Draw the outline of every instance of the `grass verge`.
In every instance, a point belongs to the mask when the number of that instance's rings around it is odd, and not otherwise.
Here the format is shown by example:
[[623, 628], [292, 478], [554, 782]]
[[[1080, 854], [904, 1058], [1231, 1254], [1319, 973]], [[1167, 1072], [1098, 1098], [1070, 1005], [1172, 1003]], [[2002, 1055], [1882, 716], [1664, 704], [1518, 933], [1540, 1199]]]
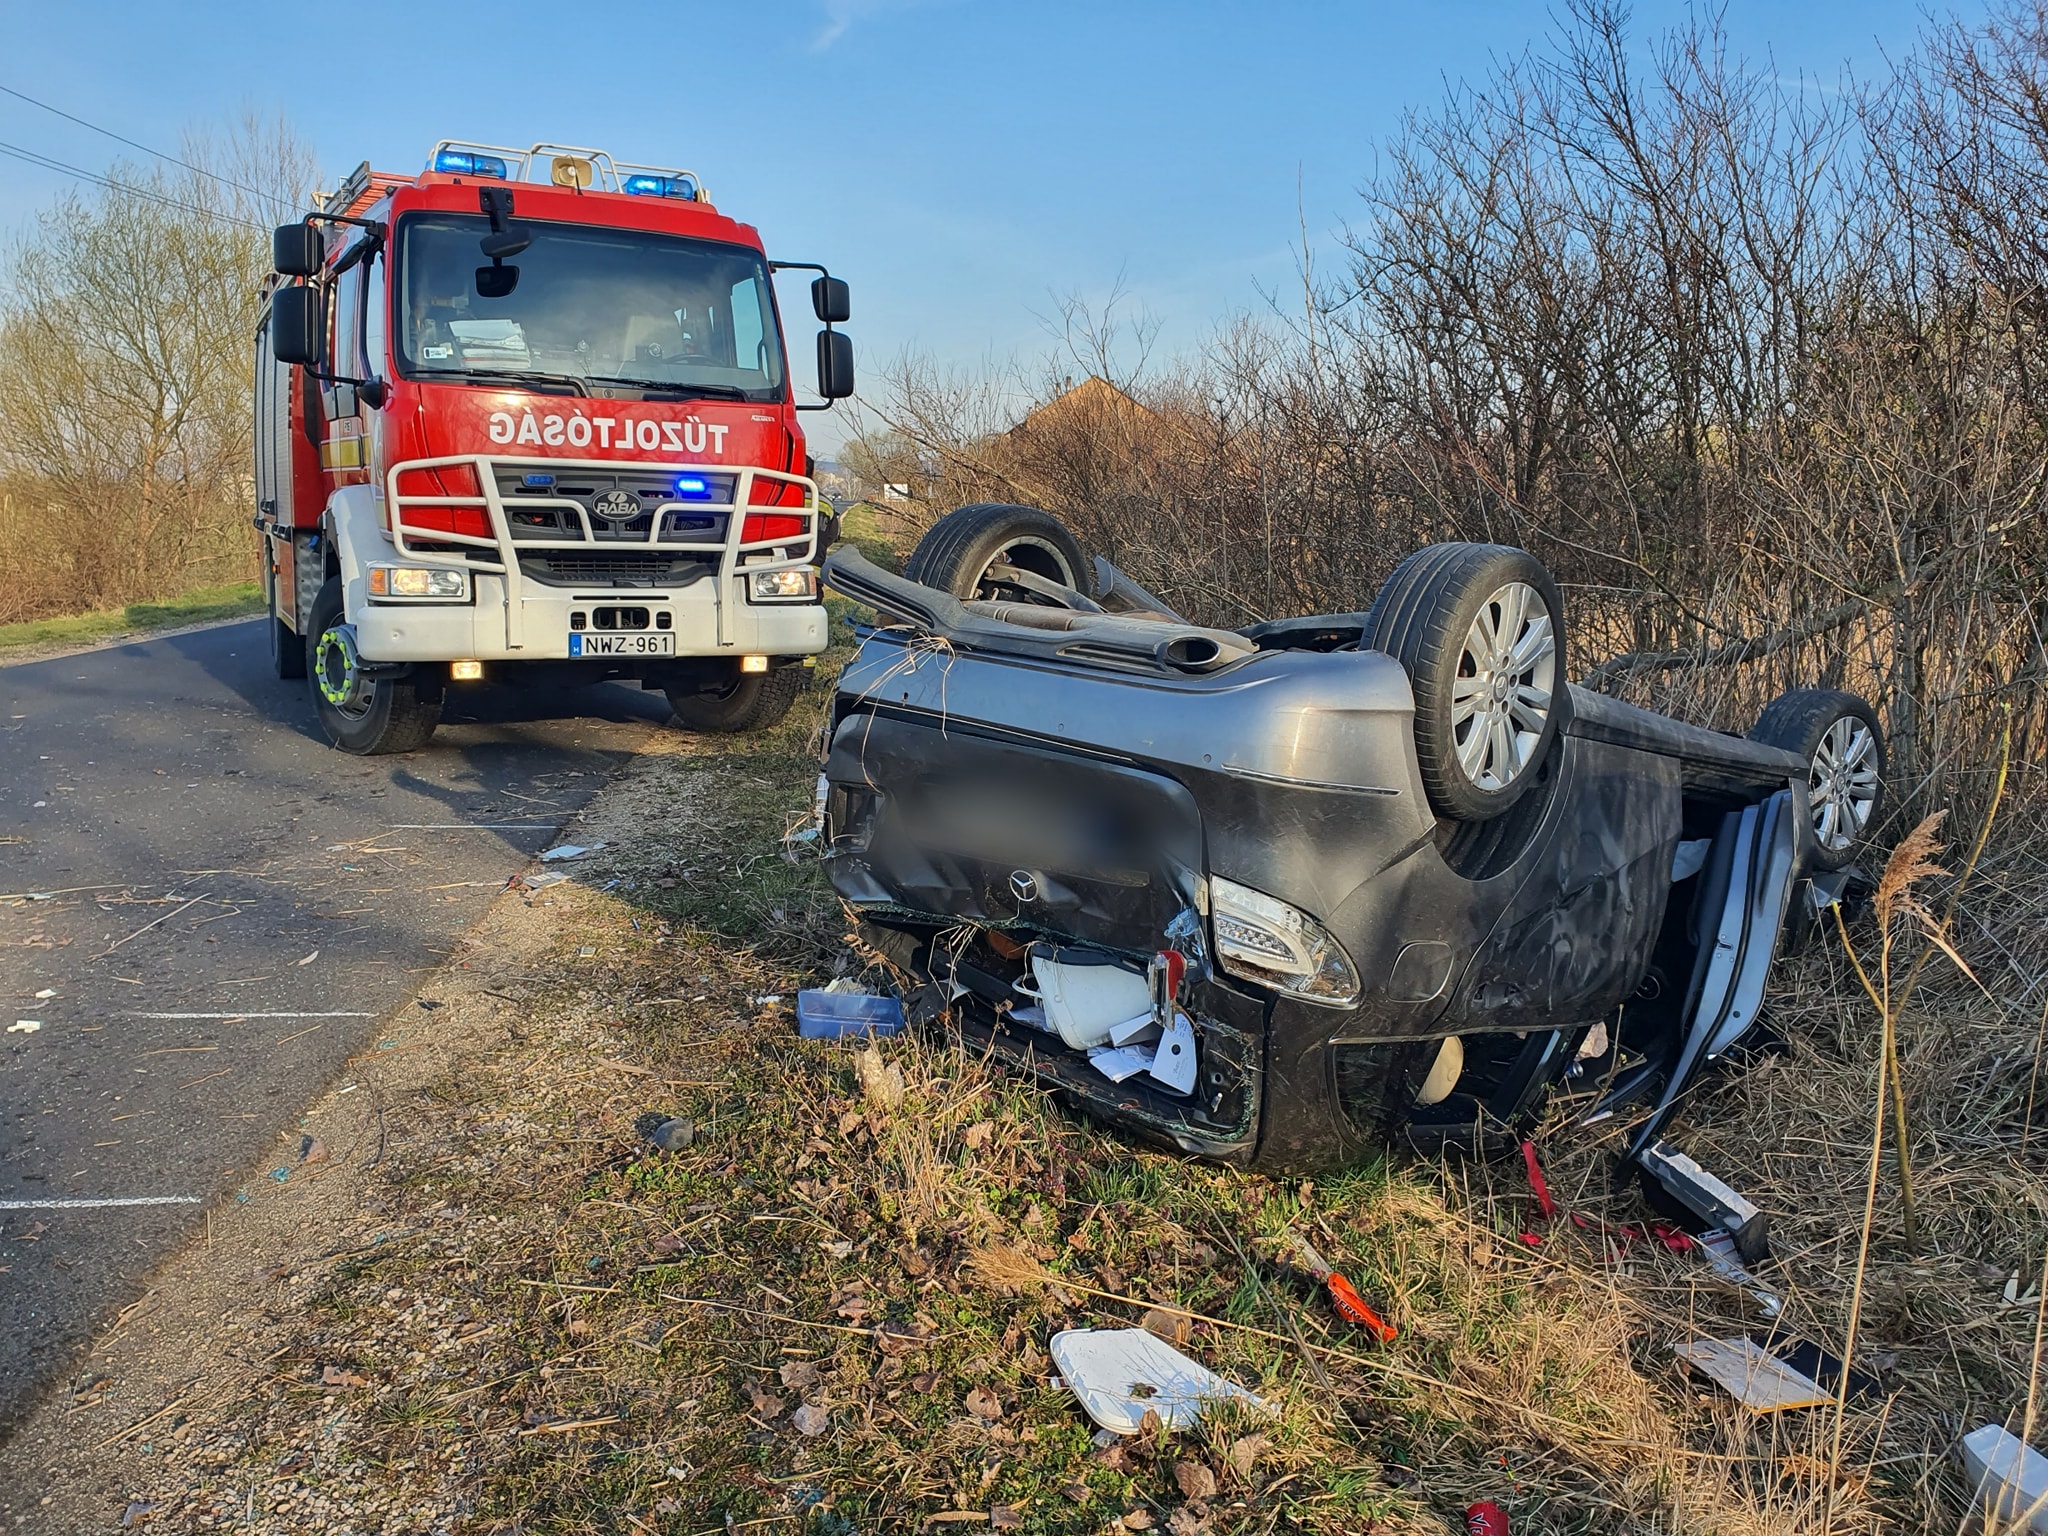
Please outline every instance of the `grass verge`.
[[[1696, 1261], [1625, 1234], [1649, 1214], [1611, 1170], [1621, 1133], [1550, 1124], [1539, 1139], [1553, 1191], [1587, 1222], [1542, 1221], [1519, 1166], [1383, 1160], [1321, 1180], [1256, 1178], [1131, 1147], [943, 1038], [897, 1038], [871, 1053], [794, 1037], [793, 991], [850, 962], [817, 870], [782, 840], [810, 799], [822, 687], [775, 733], [723, 740], [666, 735], [594, 804], [576, 840], [605, 842], [568, 883], [506, 901], [379, 1050], [421, 1051], [413, 1077], [317, 1107], [306, 1130], [337, 1154], [284, 1153], [292, 1178], [255, 1181], [251, 1210], [286, 1201], [330, 1165], [341, 1197], [327, 1219], [282, 1221], [279, 1249], [217, 1262], [256, 1301], [194, 1303], [195, 1334], [166, 1344], [156, 1397], [88, 1381], [13, 1471], [105, 1525], [141, 1503], [162, 1528], [539, 1533], [928, 1531], [1444, 1533], [1474, 1499], [1500, 1502], [1520, 1535], [1671, 1530], [1810, 1536], [1956, 1529], [1962, 1497], [1943, 1455], [1959, 1431], [2023, 1407], [2040, 1345], [2030, 1284], [2048, 1235], [2027, 1019], [1931, 990], [1899, 1027], [1919, 1128], [1924, 1248], [1908, 1252], [1881, 1187], [1857, 1357], [1880, 1390], [1843, 1406], [1755, 1420], [1672, 1365], [1677, 1342], [1766, 1331], [1747, 1299]], [[1822, 948], [1785, 969], [1775, 1005], [1786, 1053], [1714, 1080], [1691, 1107], [1678, 1138], [1774, 1213], [1784, 1331], [1839, 1347], [1856, 1263], [1876, 1065], [1874, 1024], [1835, 952]], [[1057, 1378], [1047, 1344], [1062, 1328], [1151, 1326], [1279, 1409], [1218, 1415], [1193, 1432], [1101, 1442]], [[1280, 1263], [1288, 1233], [1307, 1235], [1401, 1331], [1388, 1347], [1348, 1325]], [[646, 1130], [672, 1115], [693, 1123], [688, 1144], [658, 1152]], [[468, 1028], [459, 1058], [428, 1049]]]
[[0, 625], [0, 658], [11, 653], [85, 645], [112, 638], [253, 615], [264, 610], [260, 584], [253, 580], [197, 589], [160, 603], [136, 603], [120, 609]]

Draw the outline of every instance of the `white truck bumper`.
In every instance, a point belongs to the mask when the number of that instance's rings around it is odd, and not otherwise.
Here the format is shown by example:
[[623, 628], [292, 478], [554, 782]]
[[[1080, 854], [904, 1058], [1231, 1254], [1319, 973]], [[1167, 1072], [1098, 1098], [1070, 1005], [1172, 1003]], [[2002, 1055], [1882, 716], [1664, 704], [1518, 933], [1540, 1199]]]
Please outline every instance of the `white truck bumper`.
[[599, 608], [644, 608], [650, 612], [650, 628], [626, 633], [654, 648], [581, 658], [596, 662], [649, 661], [669, 658], [814, 655], [825, 650], [828, 616], [820, 603], [751, 604], [746, 601], [742, 576], [731, 577], [724, 602], [725, 636], [721, 641], [715, 578], [676, 590], [622, 589], [575, 592], [523, 582], [518, 596], [520, 645], [510, 644], [509, 602], [502, 577], [479, 573], [472, 578], [475, 595], [473, 604], [379, 603], [368, 598], [360, 577], [350, 583], [346, 604], [355, 624], [361, 655], [377, 661], [559, 660], [571, 657], [572, 617], [582, 615], [581, 634], [610, 635], [591, 626]]

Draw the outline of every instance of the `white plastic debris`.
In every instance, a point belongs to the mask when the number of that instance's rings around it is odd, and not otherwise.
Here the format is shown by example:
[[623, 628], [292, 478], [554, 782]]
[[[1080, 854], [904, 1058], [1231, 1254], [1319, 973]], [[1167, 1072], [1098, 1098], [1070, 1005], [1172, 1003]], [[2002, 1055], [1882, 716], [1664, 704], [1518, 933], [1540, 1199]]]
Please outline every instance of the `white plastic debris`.
[[1151, 1013], [1147, 1012], [1112, 1028], [1108, 1042], [1115, 1047], [1150, 1044], [1156, 1042], [1161, 1033], [1156, 1020]]
[[1835, 1396], [1746, 1337], [1729, 1340], [1696, 1340], [1674, 1347], [1677, 1356], [1714, 1381], [1741, 1405], [1760, 1415], [1792, 1409], [1831, 1405]]
[[1735, 1240], [1720, 1229], [1709, 1229], [1699, 1235], [1698, 1240], [1711, 1270], [1717, 1277], [1736, 1288], [1751, 1300], [1765, 1317], [1775, 1319], [1782, 1313], [1782, 1299], [1743, 1267], [1737, 1254]]
[[1092, 964], [1063, 961], [1035, 949], [1030, 963], [1037, 990], [1031, 996], [1043, 1006], [1047, 1018], [1070, 1047], [1083, 1051], [1106, 1044], [1114, 1027], [1151, 1011], [1151, 988], [1146, 977], [1111, 963]]
[[1972, 1490], [1969, 1502], [1970, 1512], [1998, 1519], [2000, 1531], [2048, 1536], [2048, 1459], [2000, 1426], [1988, 1423], [1964, 1436], [1954, 1451]]
[[1054, 1335], [1048, 1349], [1063, 1379], [1093, 1421], [1119, 1436], [1139, 1433], [1147, 1410], [1156, 1413], [1161, 1424], [1170, 1430], [1184, 1430], [1196, 1424], [1205, 1404], [1237, 1401], [1275, 1418], [1279, 1412], [1273, 1405], [1202, 1366], [1143, 1328], [1116, 1330], [1074, 1329]]
[[606, 846], [602, 841], [588, 845], [562, 844], [541, 853], [538, 857], [544, 862], [550, 862], [576, 859], [600, 850]]
[[1098, 1047], [1087, 1052], [1090, 1065], [1114, 1082], [1119, 1083], [1151, 1068], [1156, 1050], [1148, 1044], [1122, 1047]]
[[1195, 1087], [1197, 1072], [1196, 1041], [1191, 1021], [1185, 1013], [1175, 1010], [1158, 1043], [1147, 1072], [1172, 1092], [1183, 1096], [1191, 1093]]
[[52, 998], [57, 995], [54, 988], [44, 988], [34, 994], [35, 998], [39, 1000], [46, 1000]]
[[7, 1033], [19, 1033], [30, 1034], [40, 1031], [43, 1027], [42, 1021], [31, 1019], [16, 1019], [7, 1029]]
[[541, 871], [522, 874], [519, 878], [519, 883], [529, 891], [538, 891], [569, 880], [569, 875], [559, 871]]

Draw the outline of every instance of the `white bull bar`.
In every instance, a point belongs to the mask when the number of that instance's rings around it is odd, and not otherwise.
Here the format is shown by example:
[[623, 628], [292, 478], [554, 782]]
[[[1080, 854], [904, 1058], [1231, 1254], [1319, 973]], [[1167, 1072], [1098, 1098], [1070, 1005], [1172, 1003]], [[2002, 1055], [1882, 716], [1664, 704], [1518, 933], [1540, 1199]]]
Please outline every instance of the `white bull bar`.
[[[506, 596], [506, 644], [511, 650], [525, 647], [524, 578], [517, 556], [522, 552], [647, 550], [702, 554], [718, 550], [714, 600], [717, 645], [733, 645], [729, 612], [734, 576], [742, 570], [781, 569], [805, 564], [814, 558], [823, 510], [815, 482], [805, 475], [741, 465], [522, 457], [473, 454], [411, 459], [390, 466], [385, 473], [385, 524], [398, 553], [427, 563], [448, 563], [446, 549], [418, 550], [414, 543], [455, 544], [492, 552], [497, 566], [466, 559], [457, 568], [502, 574]], [[517, 498], [522, 509], [568, 509], [576, 514], [582, 537], [514, 537], [498, 482], [498, 472], [559, 474], [563, 470], [664, 477], [699, 476], [713, 484], [732, 479], [730, 499], [669, 498], [652, 506], [646, 536], [597, 538], [588, 511], [573, 498], [546, 494]], [[482, 508], [492, 530], [489, 537], [405, 525], [405, 508]], [[400, 495], [399, 478], [407, 473], [465, 468], [475, 477], [481, 495]], [[723, 540], [658, 537], [674, 512], [725, 514], [726, 524]], [[742, 542], [747, 514], [800, 515], [809, 521], [801, 538], [774, 537]], [[802, 506], [752, 503], [754, 487], [764, 481], [796, 485], [804, 495]]]

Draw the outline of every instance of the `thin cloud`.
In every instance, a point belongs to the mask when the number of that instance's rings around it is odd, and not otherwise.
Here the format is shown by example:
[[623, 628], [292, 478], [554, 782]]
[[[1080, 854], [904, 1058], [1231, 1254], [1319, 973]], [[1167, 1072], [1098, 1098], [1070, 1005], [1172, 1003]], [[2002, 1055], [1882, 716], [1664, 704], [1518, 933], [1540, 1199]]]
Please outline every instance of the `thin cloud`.
[[811, 41], [811, 52], [822, 53], [833, 47], [854, 25], [890, 11], [910, 8], [918, 0], [823, 0], [824, 24]]

